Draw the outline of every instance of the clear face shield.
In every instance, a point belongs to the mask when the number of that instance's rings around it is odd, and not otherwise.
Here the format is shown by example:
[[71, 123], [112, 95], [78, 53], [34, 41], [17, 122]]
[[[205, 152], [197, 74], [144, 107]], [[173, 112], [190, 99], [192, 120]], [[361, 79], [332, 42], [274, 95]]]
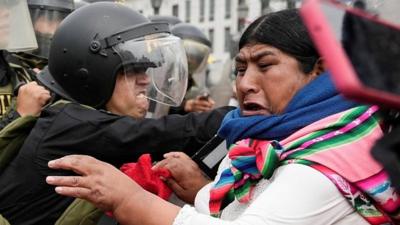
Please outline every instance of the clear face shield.
[[68, 5], [59, 5], [58, 1], [48, 2], [35, 1], [34, 3], [29, 3], [29, 8], [32, 20], [34, 30], [38, 44], [38, 49], [31, 52], [33, 54], [44, 58], [48, 58], [51, 41], [56, 30], [63, 19], [72, 12], [73, 8], [72, 1], [69, 5], [68, 2], [70, 1], [66, 1], [63, 3]]
[[32, 26], [32, 24], [28, 9], [26, 0], [0, 0], [0, 49], [6, 50], [10, 52], [14, 52], [27, 51], [35, 49], [38, 47], [37, 44]]
[[211, 50], [207, 45], [188, 39], [184, 40], [183, 41], [184, 47], [186, 52], [188, 63], [189, 74], [191, 75], [202, 72], [206, 69], [208, 57], [209, 57]]
[[186, 91], [188, 78], [187, 61], [182, 41], [178, 38], [168, 33], [151, 34], [138, 38], [122, 42], [112, 47], [121, 58], [122, 62], [121, 68], [124, 73], [126, 85], [129, 87], [129, 92], [136, 97], [145, 97], [151, 100], [164, 104], [174, 106], [179, 106], [183, 99]]

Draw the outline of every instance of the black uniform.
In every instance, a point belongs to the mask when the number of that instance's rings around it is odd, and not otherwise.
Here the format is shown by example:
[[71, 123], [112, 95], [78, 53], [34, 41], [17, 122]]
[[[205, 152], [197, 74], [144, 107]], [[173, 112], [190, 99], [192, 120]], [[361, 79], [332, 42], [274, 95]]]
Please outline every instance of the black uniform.
[[110, 163], [117, 167], [126, 162], [135, 161], [142, 153], [151, 153], [154, 159], [161, 159], [164, 153], [175, 150], [185, 151], [190, 156], [215, 134], [225, 114], [233, 108], [225, 107], [206, 113], [194, 113], [183, 116], [179, 115], [171, 115], [158, 120], [152, 119], [136, 120], [126, 116], [124, 117], [97, 110], [88, 109], [77, 104], [70, 103], [65, 105], [52, 107], [44, 111], [17, 156], [6, 169], [0, 178], [0, 212], [12, 225], [29, 224], [53, 224], [62, 213], [74, 199], [56, 194], [53, 187], [45, 183], [45, 177], [49, 175], [58, 175], [68, 173], [64, 171], [55, 171], [48, 168], [47, 164], [49, 160], [72, 154], [85, 154]]

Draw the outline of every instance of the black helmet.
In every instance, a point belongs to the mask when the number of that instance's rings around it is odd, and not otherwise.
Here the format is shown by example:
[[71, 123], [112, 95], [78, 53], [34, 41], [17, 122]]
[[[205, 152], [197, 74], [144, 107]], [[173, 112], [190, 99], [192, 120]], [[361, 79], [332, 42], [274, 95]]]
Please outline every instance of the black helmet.
[[63, 19], [74, 10], [74, 0], [28, 0], [28, 5], [30, 12], [33, 26], [38, 44], [38, 48], [30, 53], [40, 57], [48, 59], [50, 44], [54, 33]]
[[208, 58], [211, 52], [211, 43], [200, 29], [193, 25], [186, 23], [178, 23], [172, 27], [171, 31], [175, 36], [179, 37], [183, 40], [185, 49], [187, 55], [189, 74], [191, 75], [202, 72], [206, 69], [207, 63]]
[[167, 23], [150, 23], [148, 19], [137, 12], [121, 4], [106, 2], [99, 2], [90, 4], [75, 11], [65, 18], [54, 35], [50, 51], [48, 68], [46, 68], [39, 74], [38, 78], [44, 85], [64, 98], [94, 107], [101, 107], [105, 105], [112, 95], [114, 89], [117, 73], [130, 74], [134, 71], [140, 70], [145, 72], [152, 80], [150, 90], [146, 93], [148, 98], [173, 105], [179, 104], [183, 97], [187, 80], [187, 62], [182, 43], [179, 39], [169, 33], [169, 27]]

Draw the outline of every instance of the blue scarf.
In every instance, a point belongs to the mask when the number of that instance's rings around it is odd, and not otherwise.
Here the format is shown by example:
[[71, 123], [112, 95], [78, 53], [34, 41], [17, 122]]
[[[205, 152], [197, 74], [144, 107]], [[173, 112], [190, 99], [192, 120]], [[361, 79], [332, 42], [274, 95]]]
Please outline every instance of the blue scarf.
[[360, 104], [345, 99], [339, 94], [331, 80], [328, 72], [320, 75], [315, 79], [300, 90], [288, 104], [285, 110], [282, 114], [265, 116], [266, 115], [242, 117], [240, 113], [240, 109], [236, 109], [228, 113], [225, 117], [217, 134], [227, 140], [227, 147], [240, 140], [247, 138], [270, 140], [282, 140], [298, 130], [312, 123], [330, 115], [349, 109]]

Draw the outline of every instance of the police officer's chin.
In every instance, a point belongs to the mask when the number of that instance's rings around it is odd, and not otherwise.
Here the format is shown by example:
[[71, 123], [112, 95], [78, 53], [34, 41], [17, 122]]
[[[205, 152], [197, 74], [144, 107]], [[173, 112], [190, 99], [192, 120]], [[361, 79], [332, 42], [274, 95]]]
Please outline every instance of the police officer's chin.
[[137, 115], [133, 116], [138, 118], [144, 118], [148, 110], [149, 106], [149, 101], [147, 97], [142, 93], [140, 93], [140, 94], [136, 96], [136, 107], [135, 114]]

